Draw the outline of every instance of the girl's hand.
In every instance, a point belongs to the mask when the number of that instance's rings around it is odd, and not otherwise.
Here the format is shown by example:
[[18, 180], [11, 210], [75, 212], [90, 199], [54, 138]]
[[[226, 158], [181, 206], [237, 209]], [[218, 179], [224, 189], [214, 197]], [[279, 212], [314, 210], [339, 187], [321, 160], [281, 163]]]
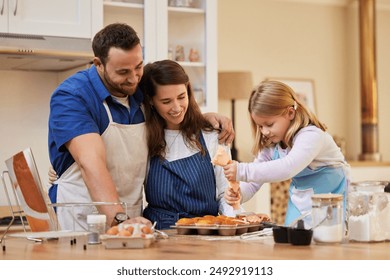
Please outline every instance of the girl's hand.
[[232, 206], [235, 205], [240, 204], [241, 198], [240, 191], [236, 192], [235, 192], [230, 188], [225, 189], [224, 198], [227, 204]]
[[232, 161], [232, 162], [228, 164], [223, 167], [225, 176], [229, 181], [236, 181], [237, 163], [236, 161]]

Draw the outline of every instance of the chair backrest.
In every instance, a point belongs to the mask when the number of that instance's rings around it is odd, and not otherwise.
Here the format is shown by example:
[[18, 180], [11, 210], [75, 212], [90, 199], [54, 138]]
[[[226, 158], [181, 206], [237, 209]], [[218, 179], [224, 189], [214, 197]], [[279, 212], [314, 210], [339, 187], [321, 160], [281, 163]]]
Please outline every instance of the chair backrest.
[[5, 161], [7, 167], [14, 191], [15, 197], [26, 216], [30, 228], [32, 232], [58, 230], [57, 218], [53, 208], [48, 205], [50, 202], [47, 192], [43, 187], [41, 182], [34, 158], [30, 147], [16, 154]]

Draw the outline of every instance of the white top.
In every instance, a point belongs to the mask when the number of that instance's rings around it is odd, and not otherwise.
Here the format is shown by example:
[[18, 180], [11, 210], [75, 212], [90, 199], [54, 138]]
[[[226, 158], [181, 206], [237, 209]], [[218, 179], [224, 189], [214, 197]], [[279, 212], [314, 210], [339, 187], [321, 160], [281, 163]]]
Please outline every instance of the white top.
[[[169, 161], [173, 161], [191, 156], [199, 152], [199, 150], [189, 147], [185, 144], [184, 139], [179, 130], [173, 130], [165, 129], [165, 140], [167, 144], [166, 154], [165, 159]], [[219, 203], [219, 212], [224, 215], [229, 216], [235, 216], [236, 212], [234, 211], [232, 206], [228, 205], [223, 198], [225, 190], [228, 185], [228, 181], [224, 175], [223, 168], [219, 166], [214, 166], [214, 171], [216, 182], [216, 198]], [[214, 131], [210, 132], [202, 131], [205, 142], [211, 159], [216, 155], [219, 146], [218, 139], [218, 132]], [[227, 146], [223, 146], [228, 154], [231, 155], [230, 148]], [[239, 210], [243, 212], [243, 209]]]
[[[266, 148], [261, 151], [252, 163], [238, 163], [236, 178], [240, 183], [242, 198], [242, 202], [246, 202], [260, 189], [261, 185], [267, 182], [278, 182], [290, 179], [307, 167], [314, 169], [325, 166], [341, 166], [345, 168], [347, 176], [349, 173], [349, 166], [345, 160], [340, 148], [336, 144], [330, 134], [313, 125], [300, 129], [293, 139], [293, 144], [292, 148], [282, 149], [279, 144], [271, 148]], [[276, 148], [278, 150], [280, 159], [272, 160]]]

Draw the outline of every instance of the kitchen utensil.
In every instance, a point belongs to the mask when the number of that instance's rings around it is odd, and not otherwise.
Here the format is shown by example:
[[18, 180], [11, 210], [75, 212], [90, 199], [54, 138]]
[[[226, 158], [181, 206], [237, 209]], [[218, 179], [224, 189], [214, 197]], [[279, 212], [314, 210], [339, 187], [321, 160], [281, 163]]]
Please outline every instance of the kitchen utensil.
[[327, 208], [326, 216], [318, 223], [314, 226], [311, 229], [313, 230], [325, 222], [327, 219], [330, 220], [332, 219], [332, 207], [329, 205]]
[[344, 196], [341, 194], [333, 194], [330, 193], [326, 194], [314, 194], [312, 197], [312, 220], [313, 240], [317, 243], [341, 243], [345, 235], [345, 230], [344, 223], [345, 219], [344, 204]]
[[241, 235], [240, 234], [240, 239], [248, 239], [257, 237], [266, 236], [272, 235], [272, 228], [265, 228], [259, 231], [245, 233]]
[[284, 226], [276, 226], [272, 228], [274, 242], [277, 243], [288, 243], [288, 227]]

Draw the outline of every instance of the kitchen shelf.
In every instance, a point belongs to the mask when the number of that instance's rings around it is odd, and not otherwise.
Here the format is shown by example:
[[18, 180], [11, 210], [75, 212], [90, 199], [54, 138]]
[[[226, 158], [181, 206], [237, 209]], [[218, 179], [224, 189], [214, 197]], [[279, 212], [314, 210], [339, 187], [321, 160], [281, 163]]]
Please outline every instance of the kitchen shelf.
[[192, 14], [205, 14], [205, 10], [204, 9], [196, 8], [192, 8], [174, 7], [168, 7], [168, 12], [171, 14], [185, 15]]
[[145, 5], [137, 3], [123, 2], [108, 1], [104, 1], [103, 3], [105, 7], [117, 7], [121, 8], [138, 9], [143, 10]]

